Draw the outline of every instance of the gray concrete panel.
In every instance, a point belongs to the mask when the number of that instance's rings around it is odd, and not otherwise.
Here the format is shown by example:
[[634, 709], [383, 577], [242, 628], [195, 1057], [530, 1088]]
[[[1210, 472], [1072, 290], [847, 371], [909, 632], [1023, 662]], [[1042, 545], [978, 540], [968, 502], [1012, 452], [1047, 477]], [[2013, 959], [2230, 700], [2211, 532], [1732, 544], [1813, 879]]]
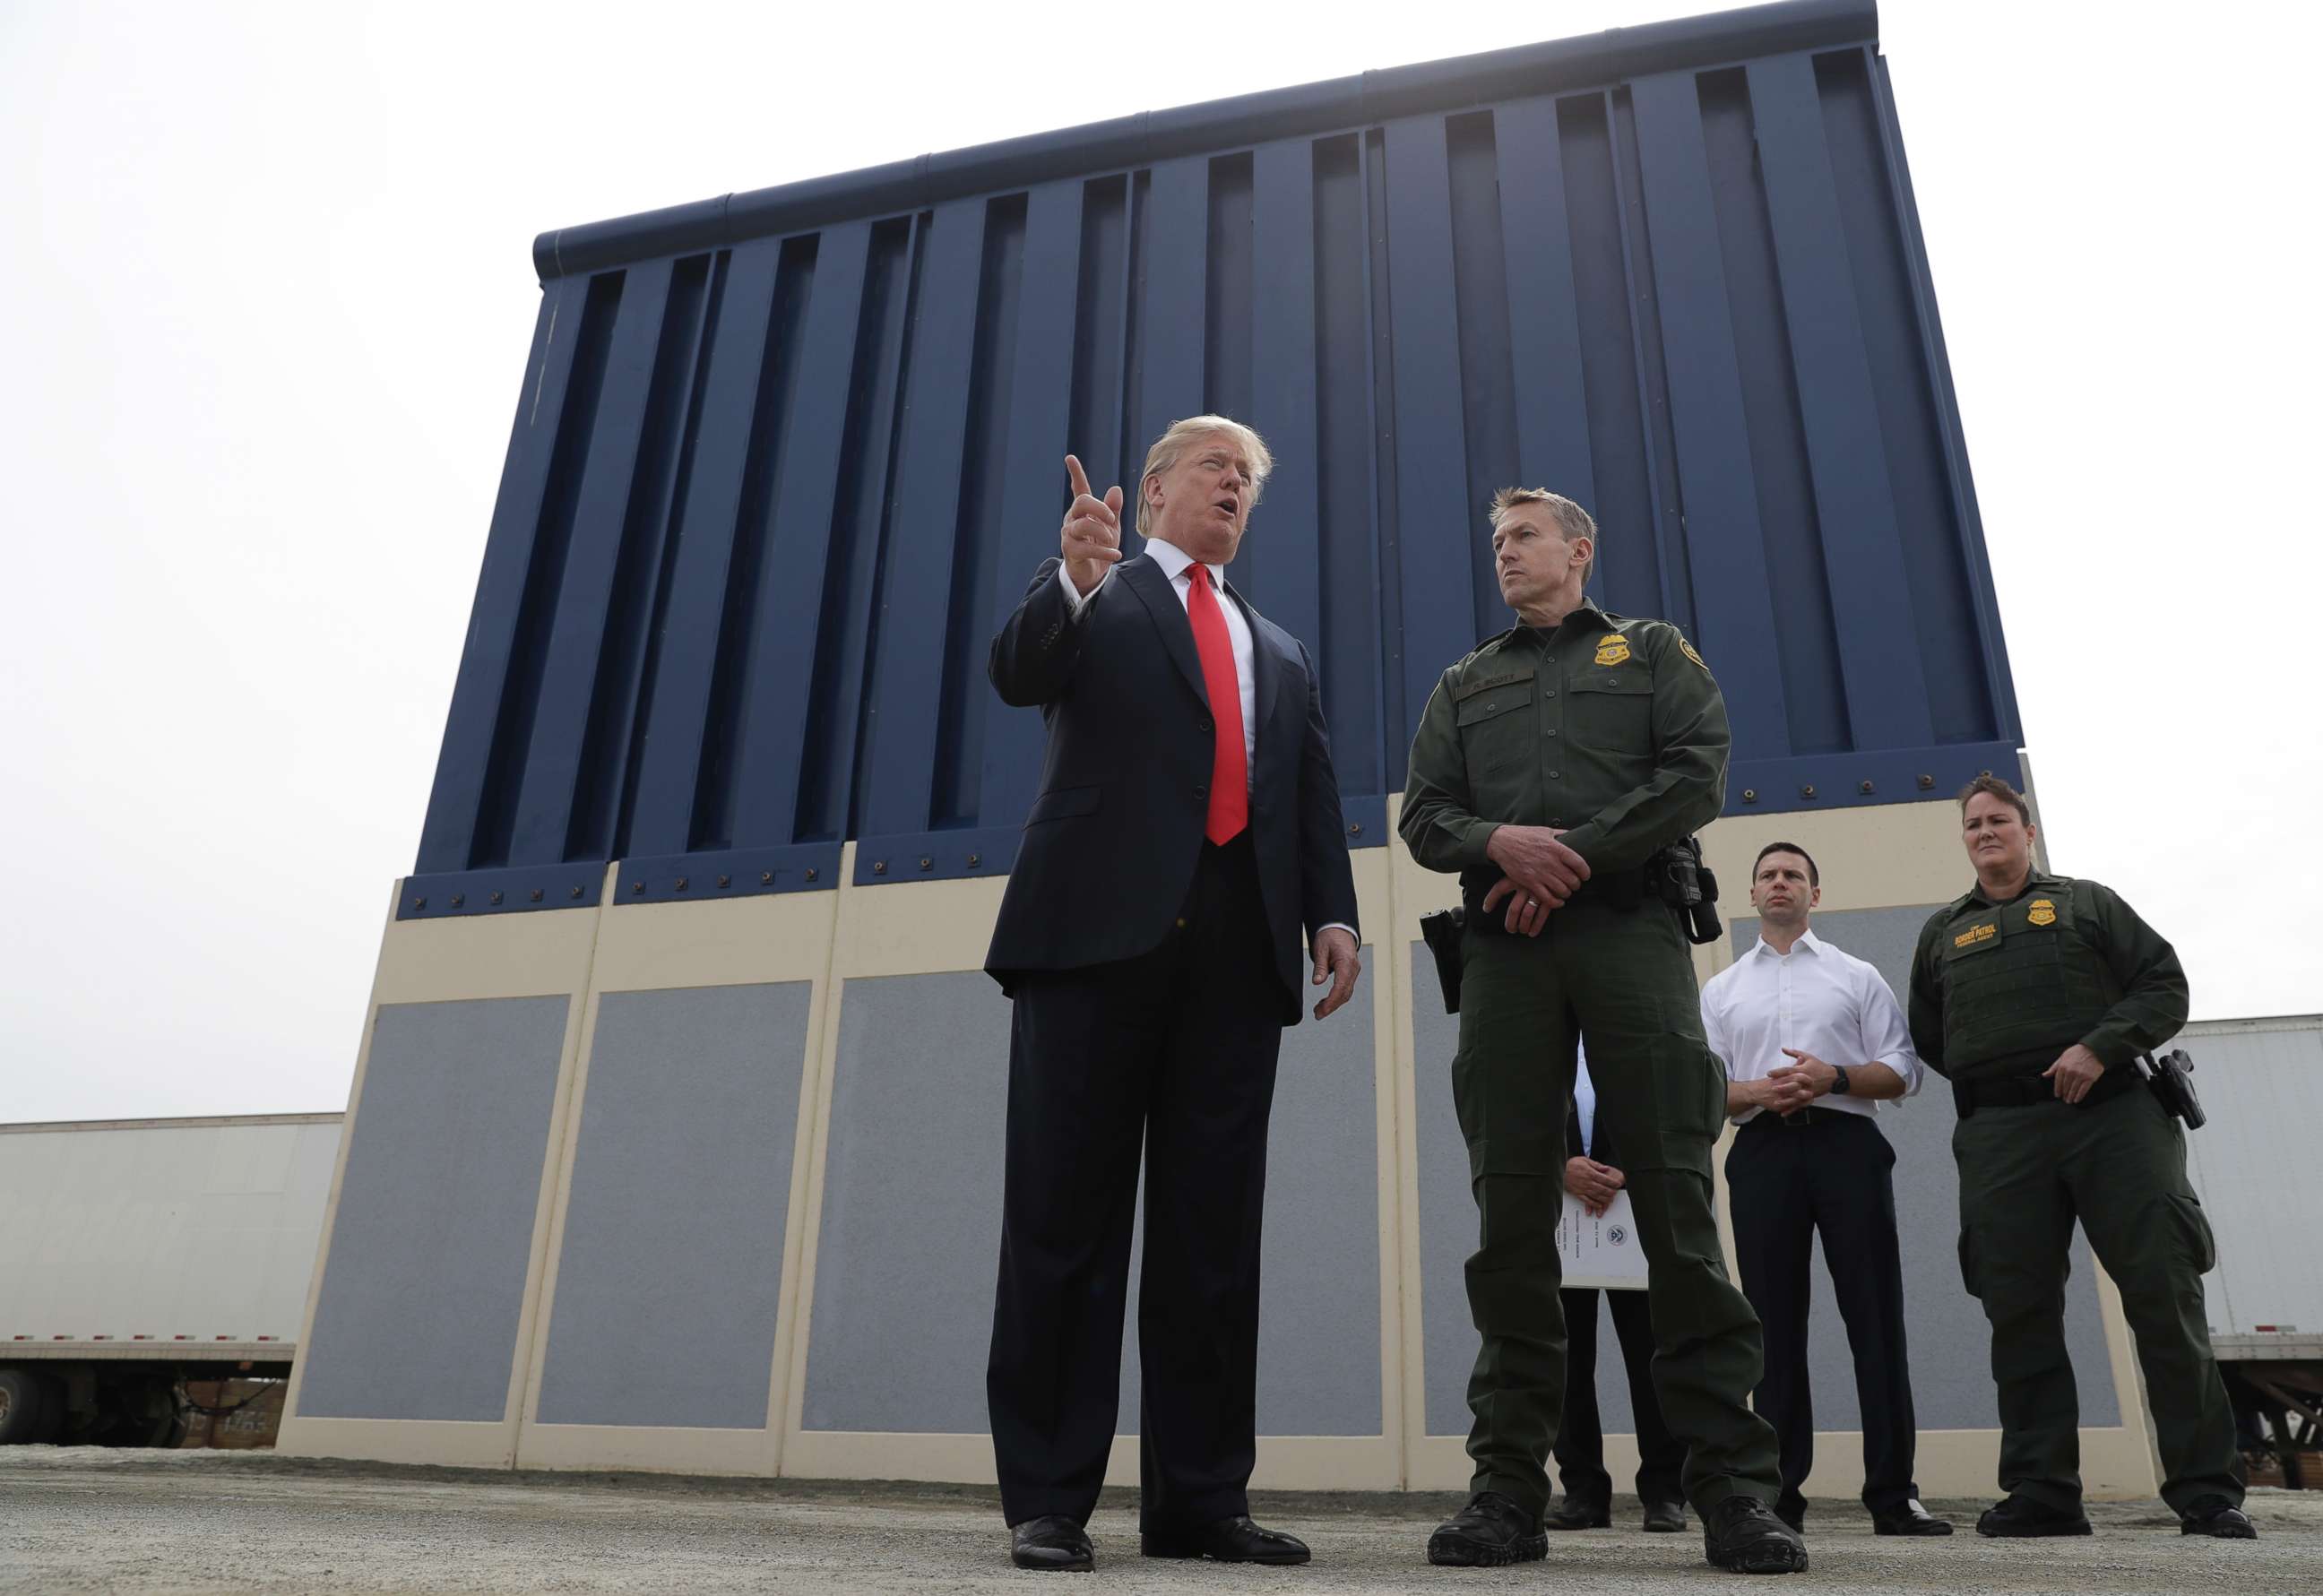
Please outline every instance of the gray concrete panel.
[[379, 1008], [312, 1332], [302, 1354], [300, 1411], [305, 1417], [499, 1421], [505, 1409], [569, 1000], [562, 995], [389, 1005]]
[[[1989, 1365], [1990, 1331], [1979, 1303], [1965, 1291], [1958, 1264], [1959, 1181], [1950, 1142], [1958, 1118], [1946, 1081], [1931, 1069], [1922, 1091], [1877, 1117], [1897, 1153], [1894, 1174], [1914, 1407], [1920, 1429], [1994, 1429], [1999, 1423]], [[2077, 1232], [2067, 1292], [2065, 1327], [2085, 1426], [2106, 1427], [2121, 1423], [2089, 1250]], [[1813, 1273], [1809, 1354], [1817, 1429], [1854, 1430], [1861, 1422], [1848, 1341], [1818, 1238]], [[1919, 931], [1938, 905], [1816, 913], [1812, 921], [1818, 938], [1876, 966], [1902, 1002], [1907, 1001], [1910, 964]], [[1758, 922], [1746, 918], [1732, 921], [1732, 946], [1738, 955], [1755, 944]]]
[[541, 1423], [759, 1429], [767, 1426], [798, 1100], [812, 996], [808, 982], [606, 993], [599, 1002], [537, 1409]]
[[[863, 978], [848, 983], [842, 1003], [803, 1413], [807, 1429], [981, 1434], [987, 1429], [983, 1381], [998, 1252], [1010, 1005], [981, 972]], [[1371, 1032], [1351, 1010], [1324, 1026], [1309, 1023], [1285, 1032], [1271, 1133], [1258, 1396], [1258, 1426], [1263, 1434], [1374, 1435], [1382, 1433], [1376, 1133]], [[1118, 1429], [1135, 1434], [1139, 1421], [1135, 1333], [1142, 1220], [1127, 1292]]]

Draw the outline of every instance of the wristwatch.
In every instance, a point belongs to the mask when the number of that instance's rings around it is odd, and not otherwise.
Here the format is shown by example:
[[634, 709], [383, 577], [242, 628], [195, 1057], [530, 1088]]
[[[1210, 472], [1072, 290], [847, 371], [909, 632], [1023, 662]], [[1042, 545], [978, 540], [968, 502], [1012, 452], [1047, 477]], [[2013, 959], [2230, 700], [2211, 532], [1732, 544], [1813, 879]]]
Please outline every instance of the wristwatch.
[[1847, 1095], [1850, 1091], [1850, 1076], [1845, 1067], [1833, 1066], [1835, 1080], [1830, 1090], [1831, 1095]]

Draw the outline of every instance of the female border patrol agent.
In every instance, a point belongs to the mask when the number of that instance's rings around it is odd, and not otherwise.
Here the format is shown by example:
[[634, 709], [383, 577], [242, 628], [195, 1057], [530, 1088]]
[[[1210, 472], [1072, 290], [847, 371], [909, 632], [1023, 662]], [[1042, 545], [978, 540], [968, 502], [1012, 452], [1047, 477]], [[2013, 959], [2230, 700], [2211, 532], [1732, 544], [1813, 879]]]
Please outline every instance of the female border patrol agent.
[[1602, 1120], [1624, 1151], [1622, 1167], [1649, 1270], [1655, 1384], [1668, 1426], [1688, 1447], [1683, 1486], [1703, 1521], [1707, 1560], [1735, 1572], [1795, 1572], [1807, 1567], [1804, 1543], [1766, 1506], [1779, 1487], [1776, 1435], [1746, 1404], [1763, 1363], [1759, 1322], [1725, 1272], [1712, 1208], [1711, 1151], [1723, 1121], [1725, 1077], [1704, 1042], [1688, 944], [1673, 908], [1648, 894], [1666, 875], [1648, 865], [1720, 812], [1731, 735], [1721, 693], [1697, 653], [1667, 622], [1615, 618], [1583, 599], [1597, 527], [1573, 501], [1540, 490], [1509, 490], [1494, 498], [1492, 544], [1501, 593], [1522, 620], [1447, 670], [1428, 700], [1412, 748], [1399, 831], [1422, 867], [1461, 874], [1467, 914], [1454, 1096], [1480, 1212], [1481, 1246], [1466, 1263], [1467, 1297], [1483, 1341], [1469, 1386], [1474, 1496], [1429, 1541], [1431, 1563], [1495, 1565], [1544, 1555], [1548, 1454], [1560, 1426], [1566, 1347], [1556, 1234], [1576, 1040], [1585, 1034]]
[[2003, 1430], [1998, 1481], [2007, 1496], [1979, 1518], [1979, 1533], [1995, 1537], [2089, 1535], [2081, 1505], [2077, 1390], [2061, 1326], [2070, 1237], [2076, 1217], [2118, 1289], [2144, 1371], [2165, 1477], [2161, 1491], [2187, 1534], [2251, 1539], [2233, 1418], [2208, 1340], [2201, 1276], [2216, 1263], [2212, 1234], [2185, 1174], [2184, 1132], [2144, 1084], [2132, 1060], [2172, 1037], [2188, 1019], [2188, 984], [2172, 947], [2103, 885], [2033, 871], [2028, 805], [2008, 784], [1987, 773], [1960, 793], [1964, 841], [1979, 885], [1931, 917], [1916, 944], [1908, 1021], [1921, 1059], [1951, 1079], [1960, 1118], [1952, 1138], [1960, 1175], [1961, 1273], [1992, 1325], [1991, 1359]]

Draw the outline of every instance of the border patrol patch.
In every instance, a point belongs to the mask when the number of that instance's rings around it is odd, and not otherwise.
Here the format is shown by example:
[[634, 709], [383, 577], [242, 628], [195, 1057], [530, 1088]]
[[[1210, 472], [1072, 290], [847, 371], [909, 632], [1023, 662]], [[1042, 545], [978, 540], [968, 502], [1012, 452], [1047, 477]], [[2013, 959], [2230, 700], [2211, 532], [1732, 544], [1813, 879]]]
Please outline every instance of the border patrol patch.
[[1989, 940], [1997, 934], [1997, 925], [1988, 922], [1976, 925], [1954, 937], [1952, 944], [1955, 949], [1965, 948]]
[[2034, 901], [2029, 907], [2028, 922], [2031, 925], [2043, 927], [2052, 925], [2058, 917], [2052, 901], [2044, 898]]
[[1612, 666], [1627, 662], [1632, 656], [1627, 638], [1620, 633], [1612, 633], [1602, 637], [1597, 646], [1593, 662], [1599, 666]]
[[1681, 636], [1679, 645], [1682, 653], [1695, 665], [1706, 672], [1707, 668], [1705, 662], [1690, 642]]

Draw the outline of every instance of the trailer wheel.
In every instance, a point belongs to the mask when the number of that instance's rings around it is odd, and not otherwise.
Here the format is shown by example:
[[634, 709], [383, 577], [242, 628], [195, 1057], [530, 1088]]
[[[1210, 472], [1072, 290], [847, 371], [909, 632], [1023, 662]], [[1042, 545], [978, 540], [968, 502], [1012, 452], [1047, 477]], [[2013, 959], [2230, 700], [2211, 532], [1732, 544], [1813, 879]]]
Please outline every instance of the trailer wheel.
[[49, 1438], [53, 1432], [48, 1422], [52, 1408], [46, 1380], [32, 1371], [18, 1368], [0, 1368], [0, 1445], [33, 1444]]

